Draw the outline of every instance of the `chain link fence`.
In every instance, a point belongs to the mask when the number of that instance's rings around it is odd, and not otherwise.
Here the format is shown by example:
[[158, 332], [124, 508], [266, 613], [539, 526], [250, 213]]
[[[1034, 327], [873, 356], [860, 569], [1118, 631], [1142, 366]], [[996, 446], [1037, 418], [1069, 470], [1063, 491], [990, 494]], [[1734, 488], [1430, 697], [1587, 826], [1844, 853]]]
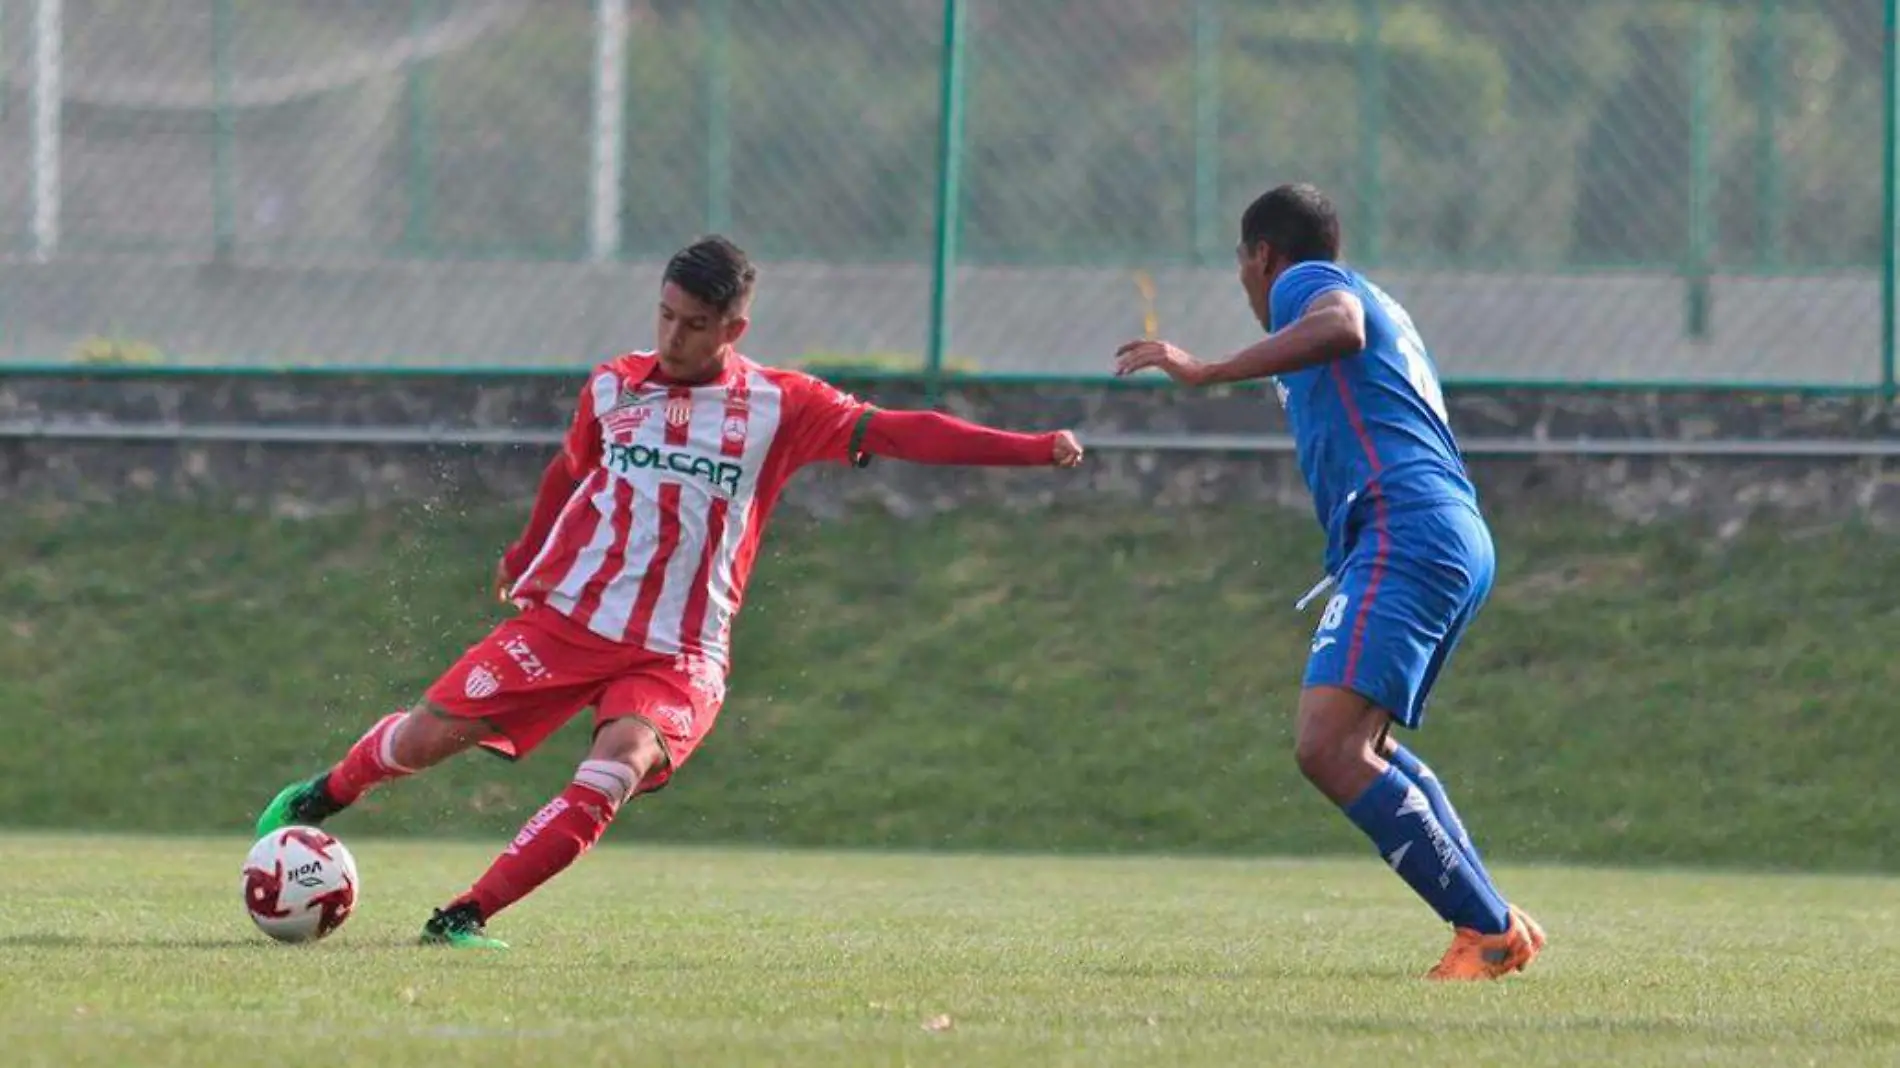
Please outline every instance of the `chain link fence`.
[[702, 231], [729, 232], [761, 260], [766, 273], [749, 348], [768, 361], [1018, 376], [1100, 376], [1116, 342], [1149, 329], [1214, 355], [1258, 337], [1232, 276], [1239, 211], [1266, 186], [1293, 178], [1321, 183], [1343, 209], [1350, 257], [1407, 302], [1451, 380], [1890, 386], [1893, 281], [1890, 0], [957, 0], [86, 0], [0, 0], [0, 366], [145, 359], [178, 366], [572, 367], [647, 341], [652, 294], [664, 256]]

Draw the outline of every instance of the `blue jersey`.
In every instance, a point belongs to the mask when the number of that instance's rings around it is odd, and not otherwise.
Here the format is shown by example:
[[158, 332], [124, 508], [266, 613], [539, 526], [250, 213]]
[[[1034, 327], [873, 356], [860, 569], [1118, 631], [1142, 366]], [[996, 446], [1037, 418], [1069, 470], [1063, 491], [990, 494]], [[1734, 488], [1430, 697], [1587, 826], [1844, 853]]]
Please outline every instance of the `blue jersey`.
[[1327, 534], [1326, 569], [1335, 574], [1350, 549], [1353, 533], [1373, 510], [1395, 510], [1433, 502], [1464, 501], [1476, 508], [1478, 498], [1449, 425], [1435, 367], [1409, 315], [1394, 299], [1361, 274], [1332, 262], [1308, 261], [1289, 268], [1276, 281], [1269, 296], [1270, 331], [1279, 331], [1299, 318], [1321, 295], [1342, 290], [1355, 294], [1364, 306], [1366, 345], [1358, 354], [1276, 377], [1276, 386], [1296, 442], [1299, 464], [1314, 501], [1318, 521]]

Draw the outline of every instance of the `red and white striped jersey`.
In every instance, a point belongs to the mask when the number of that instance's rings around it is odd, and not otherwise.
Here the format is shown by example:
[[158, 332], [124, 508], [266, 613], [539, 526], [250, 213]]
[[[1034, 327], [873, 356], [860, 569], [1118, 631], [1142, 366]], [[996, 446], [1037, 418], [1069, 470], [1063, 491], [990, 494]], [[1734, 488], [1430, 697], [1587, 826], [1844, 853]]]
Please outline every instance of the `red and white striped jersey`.
[[723, 667], [728, 661], [729, 637], [768, 517], [789, 477], [807, 463], [851, 460], [852, 438], [870, 407], [808, 374], [761, 366], [735, 353], [718, 380], [690, 387], [649, 381], [651, 354], [635, 353], [601, 364], [584, 387], [565, 445], [566, 462], [579, 483], [509, 596], [518, 600], [539, 601], [609, 640], [637, 645], [660, 654], [703, 658]]

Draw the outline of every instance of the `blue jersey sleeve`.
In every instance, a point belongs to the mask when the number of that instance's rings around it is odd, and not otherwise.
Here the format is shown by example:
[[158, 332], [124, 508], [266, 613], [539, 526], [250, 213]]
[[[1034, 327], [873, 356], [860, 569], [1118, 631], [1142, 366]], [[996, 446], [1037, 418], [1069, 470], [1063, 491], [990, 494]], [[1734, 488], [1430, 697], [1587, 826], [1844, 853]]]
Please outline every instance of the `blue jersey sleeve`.
[[1302, 316], [1315, 299], [1330, 292], [1354, 289], [1354, 283], [1350, 274], [1335, 263], [1321, 261], [1307, 261], [1295, 265], [1283, 272], [1275, 282], [1269, 295], [1270, 330], [1279, 331]]

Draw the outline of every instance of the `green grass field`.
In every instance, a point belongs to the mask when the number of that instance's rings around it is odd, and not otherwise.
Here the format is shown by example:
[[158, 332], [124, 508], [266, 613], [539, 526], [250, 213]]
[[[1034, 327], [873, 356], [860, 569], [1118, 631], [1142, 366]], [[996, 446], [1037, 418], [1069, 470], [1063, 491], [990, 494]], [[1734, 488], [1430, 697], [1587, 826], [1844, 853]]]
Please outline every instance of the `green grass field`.
[[1652, 873], [1500, 865], [1499, 880], [1549, 925], [1553, 944], [1528, 973], [1497, 984], [1445, 987], [1417, 980], [1445, 942], [1430, 916], [1379, 863], [1140, 858], [1088, 859], [716, 850], [609, 843], [493, 925], [516, 948], [502, 955], [419, 948], [411, 943], [422, 917], [487, 863], [489, 847], [370, 838], [351, 840], [366, 887], [358, 914], [327, 942], [281, 947], [253, 931], [240, 906], [236, 876], [246, 840], [13, 835], [0, 838], [0, 1061], [13, 1067], [91, 1065], [614, 1065], [1370, 1065], [1891, 1065], [1900, 1060], [1900, 1008], [1888, 994], [1900, 941], [1900, 882], [1875, 878]]
[[[1291, 711], [1315, 614], [1291, 610], [1317, 573], [1317, 537], [1309, 515], [1239, 506], [1162, 514], [1103, 508], [1024, 513], [969, 511], [910, 522], [861, 511], [823, 524], [788, 513], [770, 533], [738, 631], [731, 698], [713, 736], [673, 786], [623, 817], [643, 840], [916, 849], [1360, 855], [1365, 841], [1301, 781], [1291, 759]], [[1900, 790], [1874, 790], [1900, 761], [1891, 708], [1900, 683], [1900, 546], [1878, 531], [1761, 529], [1728, 543], [1673, 525], [1631, 529], [1594, 515], [1500, 515], [1501, 576], [1495, 596], [1440, 686], [1418, 748], [1443, 776], [1483, 849], [1502, 858], [1616, 865], [1651, 863], [1791, 870], [1900, 871]], [[199, 504], [0, 513], [0, 721], [15, 744], [0, 746], [0, 821], [16, 826], [179, 833], [240, 828], [283, 782], [337, 757], [376, 716], [412, 698], [499, 615], [486, 591], [497, 551], [517, 532], [520, 508], [415, 507], [293, 520]], [[586, 741], [584, 721], [515, 769], [473, 756], [365, 801], [346, 826], [370, 834], [509, 834], [570, 776]]]

